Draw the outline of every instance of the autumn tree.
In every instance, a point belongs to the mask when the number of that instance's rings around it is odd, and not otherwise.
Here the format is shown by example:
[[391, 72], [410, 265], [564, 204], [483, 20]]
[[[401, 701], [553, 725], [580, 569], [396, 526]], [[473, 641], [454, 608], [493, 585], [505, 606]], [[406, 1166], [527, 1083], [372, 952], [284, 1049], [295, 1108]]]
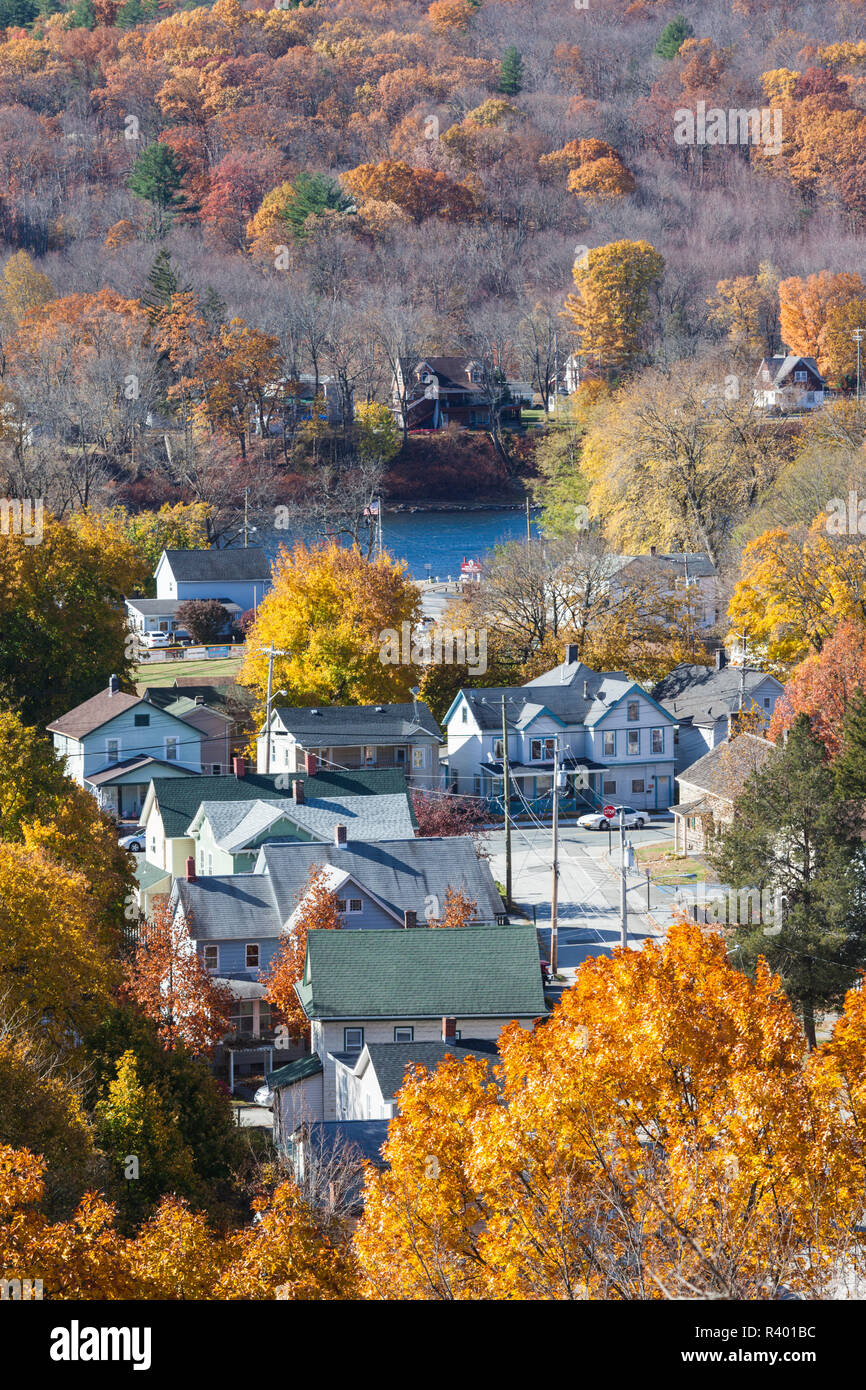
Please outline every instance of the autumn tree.
[[477, 203], [474, 193], [466, 184], [454, 181], [443, 172], [414, 167], [401, 160], [385, 160], [377, 164], [364, 164], [342, 175], [342, 181], [356, 199], [394, 203], [416, 222], [432, 217], [440, 217], [452, 221], [467, 221], [477, 213]]
[[197, 643], [214, 642], [225, 630], [229, 622], [229, 614], [226, 608], [216, 600], [198, 599], [184, 600], [179, 606], [175, 616], [177, 624], [188, 632]]
[[417, 834], [422, 837], [472, 836], [477, 851], [480, 846], [482, 828], [489, 823], [489, 813], [485, 804], [480, 798], [453, 795], [445, 792], [431, 792], [414, 789], [411, 793], [412, 809], [417, 822]]
[[432, 1073], [418, 1066], [406, 1077], [384, 1151], [387, 1167], [368, 1173], [363, 1214], [355, 1239], [364, 1296], [382, 1299], [555, 1299], [774, 1298], [783, 1287], [813, 1294], [823, 1288], [856, 1220], [856, 1198], [845, 1187], [851, 1154], [828, 1172], [822, 1146], [838, 1122], [851, 1141], [855, 1132], [832, 1095], [804, 1073], [804, 1040], [779, 981], [761, 961], [752, 980], [730, 963], [722, 938], [678, 922], [662, 942], [587, 960], [547, 1021], [528, 1031], [513, 1023], [500, 1034], [498, 1063], [481, 1057], [446, 1058]]
[[593, 249], [575, 263], [573, 270], [576, 293], [568, 296], [565, 307], [577, 339], [580, 353], [607, 367], [622, 367], [637, 353], [641, 333], [649, 314], [649, 294], [652, 284], [661, 278], [664, 268], [664, 260], [649, 243], [623, 240]]
[[799, 714], [805, 714], [809, 719], [813, 732], [821, 742], [831, 760], [835, 760], [840, 752], [847, 713], [859, 690], [866, 689], [866, 627], [860, 622], [845, 620], [840, 623], [818, 652], [812, 653], [793, 670], [782, 695], [776, 702], [770, 724], [769, 735], [775, 741], [780, 741]]
[[296, 896], [297, 905], [264, 980], [266, 997], [278, 1010], [292, 1037], [309, 1039], [309, 1022], [297, 996], [295, 987], [303, 978], [306, 960], [307, 939], [310, 930], [337, 930], [342, 926], [336, 894], [330, 889], [327, 869], [320, 865], [311, 865], [304, 885]]
[[27, 314], [48, 304], [56, 297], [56, 291], [49, 277], [37, 269], [32, 259], [26, 251], [18, 251], [9, 258], [3, 270], [0, 288], [0, 323], [8, 327], [16, 328]]
[[776, 352], [779, 330], [779, 307], [778, 296], [780, 277], [772, 263], [766, 261], [761, 263], [756, 274], [722, 280], [717, 283], [715, 297], [709, 301], [712, 319], [727, 330], [729, 340], [733, 345], [750, 353], [770, 357]]
[[461, 928], [467, 926], [475, 917], [477, 906], [477, 902], [461, 889], [455, 889], [449, 884], [446, 890], [441, 917], [432, 916], [427, 919], [429, 928]]
[[839, 363], [828, 360], [826, 340], [832, 316], [853, 300], [863, 301], [864, 285], [859, 274], [843, 272], [836, 274], [826, 271], [804, 278], [791, 277], [780, 282], [778, 290], [781, 337], [790, 352], [815, 358], [822, 372], [838, 367]]
[[735, 800], [733, 822], [723, 829], [708, 858], [725, 883], [754, 886], [782, 905], [774, 914], [771, 926], [755, 921], [737, 928], [736, 938], [744, 965], [751, 967], [764, 958], [780, 974], [789, 997], [801, 1006], [804, 1030], [810, 1047], [815, 1048], [817, 1015], [840, 1004], [858, 969], [866, 965], [866, 923], [858, 878], [861, 841], [861, 811], [839, 800], [825, 749], [811, 729], [806, 715], [796, 716], [785, 743], [766, 764], [751, 775]]
[[415, 667], [391, 663], [382, 657], [388, 632], [400, 633], [403, 621], [415, 625], [420, 612], [417, 587], [407, 578], [401, 566], [386, 554], [368, 562], [357, 549], [328, 544], [312, 549], [298, 542], [291, 550], [282, 547], [273, 566], [273, 587], [259, 606], [253, 627], [248, 635], [245, 661], [239, 676], [240, 683], [252, 687], [260, 701], [264, 700], [268, 660], [261, 650], [271, 644], [289, 654], [274, 656], [273, 686], [287, 690], [291, 703], [302, 705], [325, 703], [365, 703], [406, 699], [417, 674]]
[[209, 1054], [228, 1032], [233, 997], [227, 986], [214, 980], [191, 942], [183, 914], [174, 912], [168, 900], [160, 899], [153, 905], [151, 918], [141, 920], [133, 958], [127, 966], [124, 983], [127, 994], [157, 1026], [164, 1045], [169, 1051], [181, 1044], [195, 1054]]

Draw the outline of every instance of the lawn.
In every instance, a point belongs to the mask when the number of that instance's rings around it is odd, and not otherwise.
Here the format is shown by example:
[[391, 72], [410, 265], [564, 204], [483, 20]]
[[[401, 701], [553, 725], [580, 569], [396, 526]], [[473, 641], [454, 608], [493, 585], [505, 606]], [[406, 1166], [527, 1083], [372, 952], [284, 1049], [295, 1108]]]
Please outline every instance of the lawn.
[[664, 849], [658, 844], [644, 844], [636, 848], [636, 862], [643, 871], [649, 870], [652, 880], [659, 884], [672, 886], [698, 882], [714, 883], [719, 881], [705, 862], [697, 858], [676, 855], [672, 849]]
[[243, 660], [243, 655], [226, 658], [190, 660], [172, 660], [163, 662], [143, 663], [134, 668], [134, 678], [137, 684], [155, 686], [172, 685], [178, 677], [197, 679], [202, 684], [207, 684], [210, 679], [229, 676], [236, 677]]

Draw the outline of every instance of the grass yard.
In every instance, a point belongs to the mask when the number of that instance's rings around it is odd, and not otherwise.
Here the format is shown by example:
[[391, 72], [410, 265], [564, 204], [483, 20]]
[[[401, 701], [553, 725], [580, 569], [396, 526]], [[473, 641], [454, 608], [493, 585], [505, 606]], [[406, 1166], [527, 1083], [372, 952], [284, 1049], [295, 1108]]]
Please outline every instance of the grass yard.
[[637, 865], [644, 871], [649, 870], [652, 880], [659, 884], [673, 886], [699, 882], [714, 883], [719, 881], [707, 864], [698, 858], [681, 856], [677, 856], [672, 849], [666, 849], [657, 844], [646, 844], [635, 847]]
[[235, 677], [240, 669], [243, 659], [242, 655], [227, 658], [190, 660], [171, 660], [163, 662], [143, 663], [134, 668], [134, 678], [137, 684], [154, 686], [173, 685], [177, 677], [192, 678], [206, 685], [210, 679], [229, 676]]

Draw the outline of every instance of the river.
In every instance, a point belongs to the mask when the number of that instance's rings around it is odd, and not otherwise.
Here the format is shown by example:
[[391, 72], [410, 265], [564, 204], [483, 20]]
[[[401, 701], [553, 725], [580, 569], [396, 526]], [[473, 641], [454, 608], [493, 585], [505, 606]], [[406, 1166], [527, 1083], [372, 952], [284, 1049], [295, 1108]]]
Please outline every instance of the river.
[[[497, 544], [526, 538], [526, 525], [524, 511], [517, 509], [469, 510], [451, 511], [428, 510], [390, 512], [386, 507], [383, 517], [383, 543], [386, 551], [405, 562], [412, 578], [425, 579], [429, 574], [434, 579], [458, 578], [463, 559], [480, 559]], [[262, 533], [261, 542], [270, 558], [274, 557], [280, 544], [292, 541], [295, 537], [291, 531], [270, 530]], [[530, 523], [533, 536], [538, 534], [537, 516], [533, 516]]]

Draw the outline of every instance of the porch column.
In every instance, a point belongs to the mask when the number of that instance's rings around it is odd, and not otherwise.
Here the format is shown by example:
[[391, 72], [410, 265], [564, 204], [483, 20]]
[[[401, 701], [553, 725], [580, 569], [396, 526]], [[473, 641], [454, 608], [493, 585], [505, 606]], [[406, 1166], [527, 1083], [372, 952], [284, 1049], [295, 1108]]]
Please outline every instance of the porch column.
[[229, 1051], [229, 1082], [230, 1094], [233, 1095], [234, 1085], [234, 1054], [232, 1048]]

